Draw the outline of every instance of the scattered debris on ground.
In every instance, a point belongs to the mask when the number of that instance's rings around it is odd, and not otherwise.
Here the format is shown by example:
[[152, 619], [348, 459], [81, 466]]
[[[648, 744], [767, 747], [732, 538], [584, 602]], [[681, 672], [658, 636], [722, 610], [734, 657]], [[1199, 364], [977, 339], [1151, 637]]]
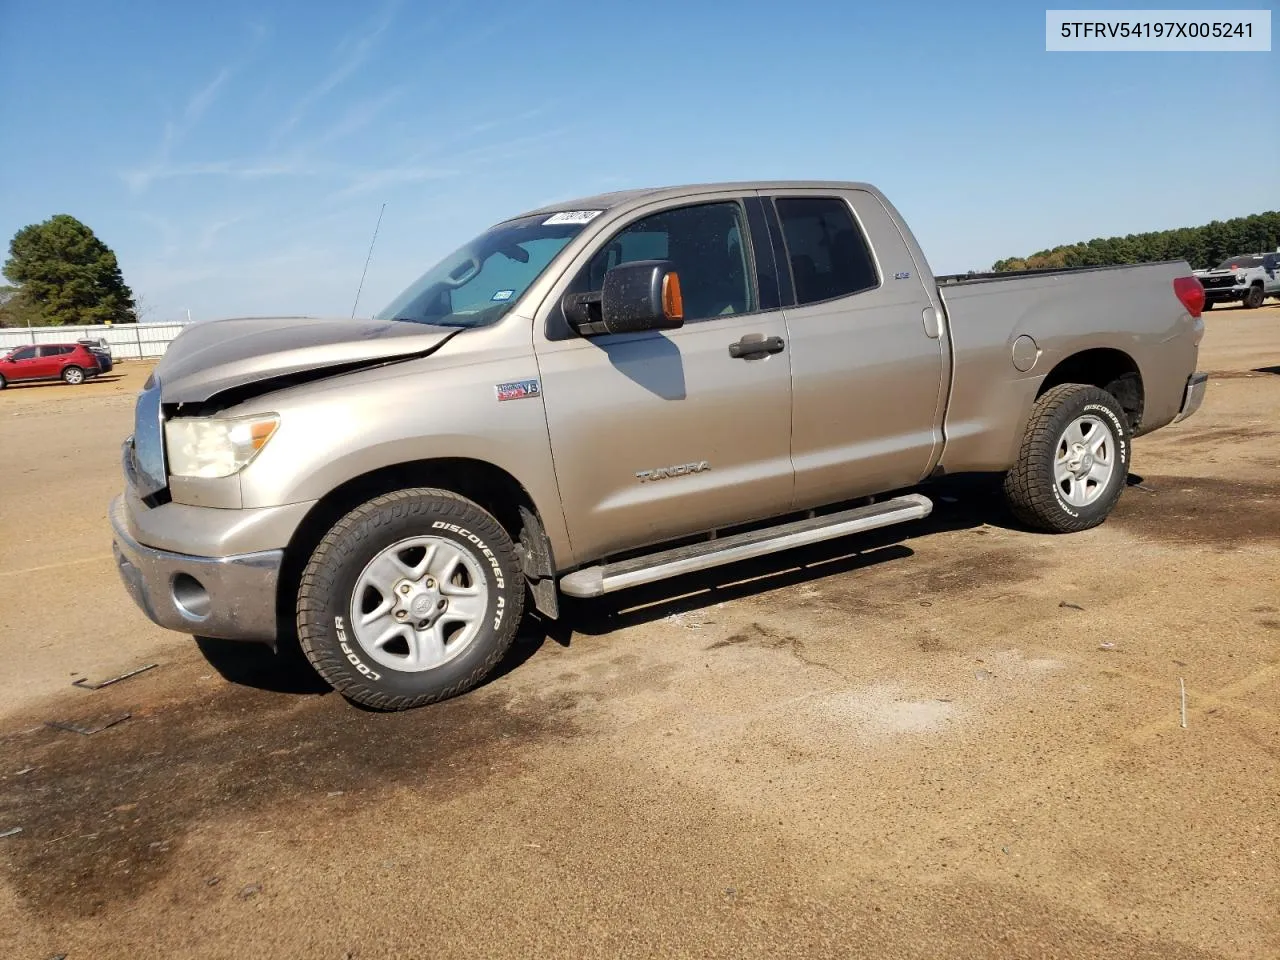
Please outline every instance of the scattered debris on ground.
[[71, 685], [90, 690], [97, 690], [117, 683], [157, 667], [158, 663], [151, 663], [100, 682], [94, 683], [82, 677], [73, 681]]
[[49, 727], [88, 736], [96, 734], [121, 723], [131, 718], [131, 713], [117, 714], [92, 725], [71, 721], [46, 721], [45, 725]]

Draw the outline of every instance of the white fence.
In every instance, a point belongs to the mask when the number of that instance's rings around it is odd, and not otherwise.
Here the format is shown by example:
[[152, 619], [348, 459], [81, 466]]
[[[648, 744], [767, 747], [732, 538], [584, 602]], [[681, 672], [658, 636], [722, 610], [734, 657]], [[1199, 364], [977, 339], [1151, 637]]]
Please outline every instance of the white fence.
[[36, 343], [70, 343], [82, 338], [104, 339], [109, 343], [114, 360], [156, 358], [163, 355], [168, 345], [186, 325], [182, 323], [140, 323], [108, 326], [103, 325], [0, 328], [0, 353], [6, 353], [13, 348]]

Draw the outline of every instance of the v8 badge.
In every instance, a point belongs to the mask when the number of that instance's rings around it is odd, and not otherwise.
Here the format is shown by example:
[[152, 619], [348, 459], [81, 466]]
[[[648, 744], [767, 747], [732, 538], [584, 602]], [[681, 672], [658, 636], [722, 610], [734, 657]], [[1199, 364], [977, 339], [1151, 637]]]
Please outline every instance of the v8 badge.
[[540, 396], [540, 384], [538, 379], [527, 379], [511, 382], [495, 384], [496, 399], [500, 402]]

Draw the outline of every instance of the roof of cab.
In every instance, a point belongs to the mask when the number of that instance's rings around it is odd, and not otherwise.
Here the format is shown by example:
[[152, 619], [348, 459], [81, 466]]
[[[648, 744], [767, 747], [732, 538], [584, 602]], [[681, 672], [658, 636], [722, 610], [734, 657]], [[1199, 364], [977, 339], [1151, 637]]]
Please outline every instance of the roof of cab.
[[862, 189], [876, 191], [869, 184], [857, 182], [809, 180], [785, 181], [744, 181], [679, 185], [622, 190], [553, 203], [522, 213], [511, 219], [575, 210], [606, 210], [644, 200], [657, 200], [697, 194], [730, 191], [809, 189]]

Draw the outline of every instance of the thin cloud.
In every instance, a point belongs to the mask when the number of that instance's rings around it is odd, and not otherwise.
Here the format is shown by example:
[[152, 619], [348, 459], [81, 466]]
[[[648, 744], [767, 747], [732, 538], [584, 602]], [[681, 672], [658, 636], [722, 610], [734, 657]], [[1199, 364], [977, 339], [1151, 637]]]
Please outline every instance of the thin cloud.
[[204, 113], [215, 101], [223, 88], [232, 75], [233, 71], [233, 66], [229, 64], [219, 70], [215, 77], [204, 86], [196, 91], [189, 99], [183, 114], [183, 126], [188, 128], [196, 123]]
[[243, 180], [252, 180], [292, 176], [315, 176], [333, 172], [333, 169], [292, 160], [221, 160], [215, 161], [173, 163], [161, 161], [141, 170], [124, 174], [125, 181], [135, 193], [140, 193], [153, 183], [166, 180], [197, 177], [224, 177]]
[[362, 101], [348, 108], [338, 120], [307, 145], [301, 152], [306, 153], [320, 147], [346, 138], [362, 130], [384, 113], [386, 109], [406, 92], [408, 87], [402, 86], [390, 90], [378, 97]]
[[353, 173], [350, 185], [328, 196], [330, 201], [338, 201], [386, 187], [454, 177], [459, 173], [456, 169], [427, 166], [402, 166], [389, 168], [377, 169]]
[[345, 38], [336, 52], [340, 54], [340, 60], [333, 70], [299, 99], [287, 118], [274, 132], [268, 144], [269, 151], [294, 129], [308, 113], [312, 107], [358, 71], [366, 61], [381, 37], [391, 25], [399, 4], [399, 0], [393, 0], [364, 33]]
[[163, 179], [170, 166], [171, 153], [195, 127], [222, 94], [227, 85], [249, 56], [266, 38], [269, 32], [265, 26], [257, 23], [250, 25], [251, 36], [248, 53], [220, 67], [211, 78], [188, 96], [178, 120], [166, 122], [161, 140], [150, 162], [138, 169], [121, 174], [131, 191], [136, 194], [144, 192], [155, 179]]

